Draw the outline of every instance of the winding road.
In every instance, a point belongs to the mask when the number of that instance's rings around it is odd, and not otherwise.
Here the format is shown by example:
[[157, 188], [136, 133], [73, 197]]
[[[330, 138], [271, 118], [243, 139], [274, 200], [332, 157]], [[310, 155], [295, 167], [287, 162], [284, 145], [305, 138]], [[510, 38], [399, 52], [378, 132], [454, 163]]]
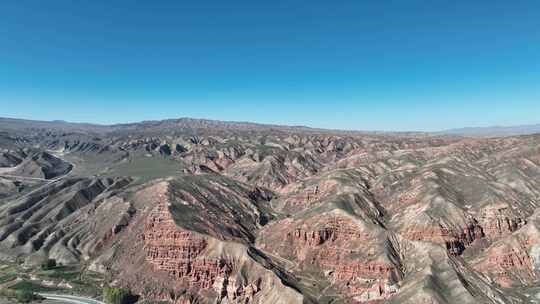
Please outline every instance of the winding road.
[[38, 294], [47, 299], [42, 303], [53, 304], [61, 304], [59, 303], [68, 304], [104, 304], [106, 303], [91, 298], [87, 298], [78, 296], [68, 295], [53, 294], [47, 293], [40, 293]]
[[[105, 304], [105, 303], [95, 299], [77, 296], [71, 295], [67, 295], [44, 293], [40, 293], [38, 294], [46, 299], [41, 303], [48, 304]], [[35, 180], [49, 182], [54, 182], [63, 178], [67, 176], [72, 172], [75, 165], [71, 163], [69, 163], [73, 166], [71, 170], [65, 174], [52, 179], [38, 178], [37, 177], [19, 176], [9, 174], [5, 174], [16, 170], [18, 166], [14, 167], [4, 168], [0, 168], [0, 177], [18, 179]], [[69, 162], [56, 154], [53, 154], [54, 156], [59, 158], [64, 161]]]
[[63, 152], [48, 150], [44, 151], [49, 153], [53, 156], [62, 160], [72, 165], [72, 167], [70, 171], [63, 175], [58, 176], [54, 178], [49, 179], [37, 177], [21, 176], [9, 174], [11, 172], [15, 171], [21, 164], [14, 167], [0, 167], [0, 177], [27, 180], [32, 180], [50, 182], [54, 182], [68, 176], [72, 172], [76, 165], [72, 163], [61, 157], [63, 154]]

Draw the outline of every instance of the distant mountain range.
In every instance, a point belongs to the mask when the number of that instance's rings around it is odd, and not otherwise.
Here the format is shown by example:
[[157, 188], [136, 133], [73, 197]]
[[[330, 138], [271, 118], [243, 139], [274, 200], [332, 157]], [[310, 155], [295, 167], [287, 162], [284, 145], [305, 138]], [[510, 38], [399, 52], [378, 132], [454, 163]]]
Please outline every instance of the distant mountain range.
[[268, 124], [263, 124], [251, 122], [222, 121], [216, 120], [189, 118], [181, 118], [118, 124], [105, 125], [88, 123], [75, 123], [62, 120], [46, 121], [31, 120], [0, 117], [0, 129], [24, 129], [33, 128], [62, 129], [68, 131], [91, 131], [100, 133], [105, 132], [120, 131], [178, 129], [203, 129], [212, 128], [242, 130], [259, 130], [268, 129], [284, 131], [296, 131], [342, 133], [386, 134], [401, 135], [443, 135], [473, 137], [496, 137], [522, 135], [540, 133], [540, 124], [511, 126], [471, 127], [457, 128], [434, 132], [419, 132], [415, 131], [407, 132], [381, 131], [374, 131], [354, 130], [356, 131], [323, 129], [304, 126], [292, 126]]
[[474, 137], [496, 137], [505, 136], [524, 135], [529, 134], [540, 133], [540, 124], [536, 124], [532, 125], [508, 126], [477, 127], [470, 127], [451, 129], [435, 133], [441, 134]]

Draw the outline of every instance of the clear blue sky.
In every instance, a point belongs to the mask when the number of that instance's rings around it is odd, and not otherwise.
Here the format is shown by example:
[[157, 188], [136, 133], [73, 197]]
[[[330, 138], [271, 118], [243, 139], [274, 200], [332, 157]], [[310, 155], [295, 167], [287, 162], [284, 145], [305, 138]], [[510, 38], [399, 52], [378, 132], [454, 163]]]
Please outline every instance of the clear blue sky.
[[40, 119], [110, 123], [181, 117], [191, 117], [300, 125], [330, 128], [375, 130], [435, 130], [458, 127], [540, 123], [540, 1], [436, 1], [289, 0], [285, 1], [100, 1], [50, 1], [2, 0], [0, 4], [0, 116]]

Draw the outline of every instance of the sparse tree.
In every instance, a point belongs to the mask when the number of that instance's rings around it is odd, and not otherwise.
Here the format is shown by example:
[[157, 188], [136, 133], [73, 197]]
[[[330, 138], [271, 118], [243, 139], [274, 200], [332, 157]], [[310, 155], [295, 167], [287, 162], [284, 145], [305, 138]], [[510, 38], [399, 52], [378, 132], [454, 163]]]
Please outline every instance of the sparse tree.
[[111, 287], [105, 287], [103, 291], [103, 298], [106, 304], [129, 304], [132, 297], [130, 289]]
[[49, 270], [54, 268], [55, 266], [56, 268], [56, 260], [54, 259], [46, 259], [46, 260], [42, 262], [41, 267], [44, 270]]
[[15, 293], [15, 297], [18, 302], [23, 303], [29, 303], [34, 300], [36, 296], [35, 295], [33, 291], [27, 289], [23, 289], [21, 290], [17, 290]]

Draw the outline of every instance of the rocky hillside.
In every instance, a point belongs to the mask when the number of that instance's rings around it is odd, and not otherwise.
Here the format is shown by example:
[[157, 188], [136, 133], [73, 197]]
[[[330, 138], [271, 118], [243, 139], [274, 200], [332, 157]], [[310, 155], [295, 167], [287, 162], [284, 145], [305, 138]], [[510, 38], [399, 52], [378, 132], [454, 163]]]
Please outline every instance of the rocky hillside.
[[7, 260], [24, 259], [27, 265], [34, 265], [47, 256], [65, 264], [84, 264], [107, 275], [115, 285], [129, 287], [144, 300], [189, 303], [540, 303], [540, 135], [477, 139], [409, 133], [379, 134], [187, 119], [110, 126], [9, 120], [0, 122], [0, 258]]

